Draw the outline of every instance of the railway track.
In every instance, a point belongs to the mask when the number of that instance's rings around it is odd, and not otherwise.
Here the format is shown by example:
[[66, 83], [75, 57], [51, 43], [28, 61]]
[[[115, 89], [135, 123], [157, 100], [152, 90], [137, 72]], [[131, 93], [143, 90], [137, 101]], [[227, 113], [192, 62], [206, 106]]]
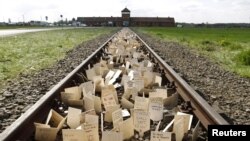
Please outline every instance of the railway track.
[[[38, 135], [37, 131], [43, 131], [41, 125], [46, 125], [45, 122], [52, 109], [62, 117], [64, 125], [56, 130], [56, 140], [65, 140], [67, 129], [74, 129], [76, 128], [72, 122], [76, 120], [72, 114], [72, 109], [79, 112], [84, 113], [84, 119], [88, 115], [95, 113], [98, 117], [98, 136], [103, 138], [115, 133], [111, 132], [107, 133], [107, 131], [113, 131], [128, 132], [123, 130], [124, 123], [128, 123], [130, 119], [134, 119], [133, 128], [133, 135], [125, 138], [129, 140], [149, 140], [150, 137], [161, 132], [168, 133], [174, 133], [174, 137], [177, 141], [181, 138], [187, 138], [189, 134], [194, 140], [206, 140], [206, 136], [204, 133], [207, 129], [208, 125], [213, 124], [223, 125], [228, 124], [219, 114], [215, 112], [207, 102], [196, 92], [167, 64], [137, 35], [126, 28], [110, 38], [54, 87], [1, 134], [0, 140], [23, 140], [48, 139], [48, 136], [43, 136], [41, 132]], [[184, 131], [188, 134], [179, 135], [177, 129], [177, 119], [182, 118], [183, 114], [188, 114], [185, 116], [193, 116], [187, 120], [193, 123]], [[113, 112], [120, 113], [119, 109], [126, 113], [118, 123], [111, 118], [107, 119]], [[77, 125], [85, 129], [88, 125], [81, 119]], [[139, 126], [138, 123], [149, 123], [149, 127]], [[76, 86], [80, 91], [74, 93]], [[48, 122], [51, 128], [56, 126]], [[105, 96], [111, 100], [105, 101]], [[203, 130], [198, 132], [198, 126]], [[178, 120], [179, 125], [184, 121]], [[94, 103], [94, 108], [91, 102], [91, 98]], [[94, 101], [93, 99], [99, 99], [99, 102]], [[149, 117], [145, 116], [145, 111]], [[144, 121], [140, 121], [143, 117]], [[200, 122], [202, 125], [196, 124]], [[70, 97], [68, 93], [72, 94]], [[203, 137], [197, 137], [198, 135]]]

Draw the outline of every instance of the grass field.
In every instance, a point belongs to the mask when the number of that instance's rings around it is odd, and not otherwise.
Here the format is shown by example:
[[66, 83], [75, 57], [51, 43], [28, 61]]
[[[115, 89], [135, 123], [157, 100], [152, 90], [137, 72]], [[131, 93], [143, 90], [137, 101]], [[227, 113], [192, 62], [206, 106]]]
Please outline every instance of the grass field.
[[213, 60], [223, 65], [227, 69], [237, 73], [241, 75], [241, 76], [250, 77], [250, 29], [242, 28], [170, 28], [152, 27], [148, 28], [144, 27], [142, 28], [136, 28], [136, 30], [153, 35], [153, 36], [169, 41], [175, 41], [188, 46], [196, 50], [200, 53], [209, 56]]
[[10, 26], [0, 25], [0, 30], [5, 29], [19, 29], [19, 28], [23, 29], [23, 28], [28, 29], [37, 28], [35, 29], [40, 28], [49, 28], [51, 27], [39, 26], [23, 26], [19, 25], [21, 26], [12, 25]]
[[73, 29], [61, 30], [47, 31], [32, 33], [28, 33], [16, 36], [4, 37], [0, 38], [0, 87], [9, 79], [16, 77], [20, 72], [25, 73], [30, 73], [43, 68], [47, 67], [65, 56], [65, 52], [71, 49], [75, 46], [83, 42], [96, 37], [102, 34], [110, 32], [115, 29], [109, 28], [82, 28], [80, 29]]

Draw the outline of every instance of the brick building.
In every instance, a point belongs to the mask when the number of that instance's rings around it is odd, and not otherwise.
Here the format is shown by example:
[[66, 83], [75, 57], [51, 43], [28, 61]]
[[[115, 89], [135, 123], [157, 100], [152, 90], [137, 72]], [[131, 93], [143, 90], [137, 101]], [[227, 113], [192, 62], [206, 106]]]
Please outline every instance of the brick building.
[[121, 17], [81, 17], [77, 17], [77, 21], [87, 25], [88, 26], [158, 26], [173, 27], [175, 26], [175, 22], [174, 18], [170, 17], [130, 17], [130, 10], [126, 8], [124, 8], [121, 12]]

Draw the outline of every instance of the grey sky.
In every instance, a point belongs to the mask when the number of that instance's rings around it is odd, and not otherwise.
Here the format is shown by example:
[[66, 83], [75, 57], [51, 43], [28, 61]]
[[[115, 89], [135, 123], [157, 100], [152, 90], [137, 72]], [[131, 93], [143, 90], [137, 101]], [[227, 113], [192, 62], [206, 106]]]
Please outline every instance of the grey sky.
[[174, 17], [177, 22], [185, 22], [200, 23], [204, 22], [215, 23], [238, 23], [236, 22], [250, 23], [250, 0], [177, 0], [110, 0], [0, 0], [0, 22], [4, 21], [7, 22], [9, 18], [14, 22], [23, 21], [24, 16], [25, 21], [36, 20], [45, 20], [45, 16], [48, 16], [50, 22], [60, 20], [60, 16], [61, 14], [70, 21], [73, 17], [84, 16], [121, 16], [121, 10], [126, 7], [131, 10], [131, 15], [136, 17], [140, 16], [167, 17]]

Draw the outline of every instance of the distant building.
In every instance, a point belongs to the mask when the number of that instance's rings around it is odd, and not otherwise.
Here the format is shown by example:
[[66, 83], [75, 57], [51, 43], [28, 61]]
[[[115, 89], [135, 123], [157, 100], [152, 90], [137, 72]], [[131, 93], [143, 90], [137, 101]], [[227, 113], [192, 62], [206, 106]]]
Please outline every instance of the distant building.
[[42, 21], [31, 21], [28, 23], [32, 26], [44, 26], [48, 25], [48, 22]]
[[175, 26], [175, 22], [174, 18], [170, 17], [130, 17], [130, 10], [126, 8], [124, 8], [121, 12], [121, 17], [81, 17], [77, 17], [77, 21], [87, 25], [88, 26], [158, 26], [173, 27]]
[[0, 25], [6, 25], [6, 23], [4, 22], [0, 22]]

